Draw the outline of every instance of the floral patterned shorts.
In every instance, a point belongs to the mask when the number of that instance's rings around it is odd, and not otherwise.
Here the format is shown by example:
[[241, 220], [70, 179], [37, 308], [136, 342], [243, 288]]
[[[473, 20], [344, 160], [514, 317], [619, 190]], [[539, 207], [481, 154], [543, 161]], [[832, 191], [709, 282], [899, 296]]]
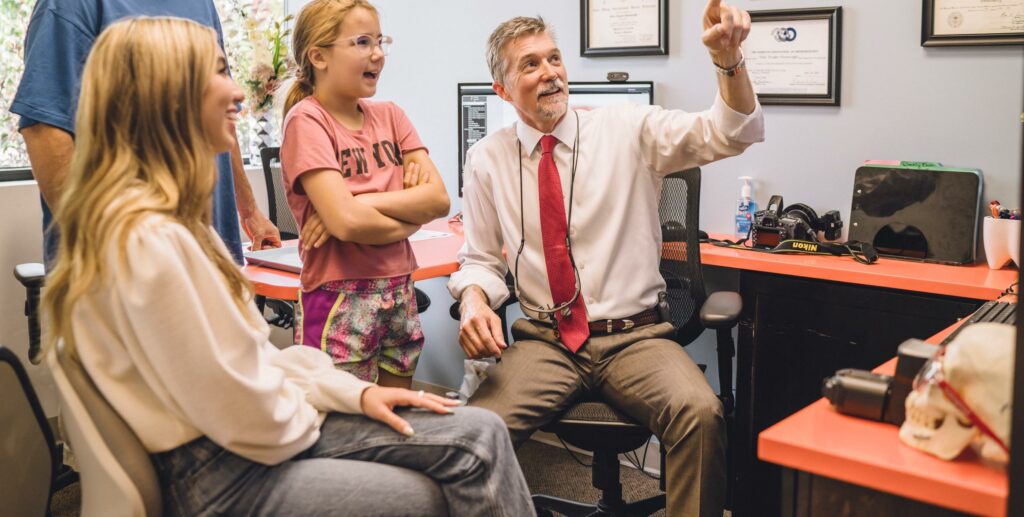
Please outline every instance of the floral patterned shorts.
[[379, 368], [398, 376], [409, 377], [413, 375], [424, 341], [411, 277], [406, 275], [392, 278], [330, 281], [311, 292], [300, 292], [296, 314], [295, 343], [318, 348], [330, 355], [336, 367], [369, 382], [377, 382]]

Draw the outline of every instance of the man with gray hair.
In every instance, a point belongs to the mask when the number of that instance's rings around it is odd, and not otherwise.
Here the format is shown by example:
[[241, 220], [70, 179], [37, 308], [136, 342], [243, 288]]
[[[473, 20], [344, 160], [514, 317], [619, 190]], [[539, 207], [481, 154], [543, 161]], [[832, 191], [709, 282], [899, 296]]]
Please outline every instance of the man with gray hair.
[[[740, 46], [749, 31], [750, 17], [745, 11], [710, 0], [704, 10], [702, 39], [718, 72], [719, 94], [708, 111], [691, 113], [652, 106], [625, 105], [582, 111], [569, 111], [566, 72], [551, 30], [541, 18], [518, 17], [501, 24], [489, 38], [487, 56], [497, 94], [515, 107], [520, 121], [481, 140], [468, 151], [465, 164], [464, 213], [465, 248], [460, 252], [460, 270], [450, 278], [449, 290], [461, 303], [460, 344], [468, 358], [501, 357], [470, 402], [502, 415], [517, 446], [588, 391], [649, 427], [666, 447], [667, 515], [722, 517], [725, 492], [725, 443], [722, 407], [699, 368], [678, 344], [668, 339], [674, 332], [670, 322], [661, 321], [656, 306], [666, 286], [659, 272], [660, 246], [658, 203], [662, 180], [668, 174], [738, 154], [763, 138], [763, 117], [746, 72]], [[495, 310], [510, 294], [503, 278], [512, 266], [519, 302], [528, 318], [514, 322], [515, 345], [508, 348]]]

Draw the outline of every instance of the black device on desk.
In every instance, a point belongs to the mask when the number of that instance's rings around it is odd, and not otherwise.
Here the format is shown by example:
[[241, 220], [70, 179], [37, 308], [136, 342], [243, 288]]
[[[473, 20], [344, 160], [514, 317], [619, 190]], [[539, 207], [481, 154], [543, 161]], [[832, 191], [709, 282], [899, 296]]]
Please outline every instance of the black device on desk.
[[800, 203], [784, 206], [782, 195], [773, 195], [764, 210], [757, 211], [752, 222], [751, 238], [752, 246], [767, 249], [774, 248], [786, 240], [796, 240], [818, 242], [819, 231], [826, 242], [839, 239], [843, 225], [839, 212], [835, 210], [828, 211], [820, 218], [811, 206]]
[[880, 374], [865, 370], [848, 368], [839, 370], [836, 374], [823, 380], [822, 395], [829, 400], [836, 411], [853, 416], [901, 425], [905, 419], [905, 401], [911, 390], [914, 378], [929, 358], [933, 357], [939, 346], [911, 338], [899, 346], [896, 370], [893, 376]]
[[893, 257], [957, 265], [974, 263], [975, 259], [978, 219], [982, 188], [982, 176], [978, 170], [942, 167], [935, 163], [913, 162], [901, 162], [895, 165], [883, 164], [869, 164], [858, 168], [855, 174], [850, 219], [849, 239], [871, 243], [880, 254]]
[[975, 323], [988, 322], [1000, 323], [1014, 325], [1016, 321], [1017, 304], [1013, 302], [990, 301], [985, 303], [973, 313], [969, 316], [967, 320], [941, 342], [943, 346], [953, 341], [963, 329]]

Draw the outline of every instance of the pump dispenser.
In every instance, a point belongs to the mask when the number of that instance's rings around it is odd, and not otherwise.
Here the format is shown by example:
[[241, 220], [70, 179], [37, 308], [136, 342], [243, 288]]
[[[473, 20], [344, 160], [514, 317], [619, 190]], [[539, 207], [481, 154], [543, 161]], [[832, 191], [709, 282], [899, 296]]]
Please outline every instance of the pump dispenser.
[[752, 186], [753, 178], [749, 176], [742, 176], [737, 178], [744, 182], [742, 183], [735, 216], [735, 230], [734, 234], [737, 239], [744, 239], [748, 237], [750, 230], [754, 214], [757, 210], [756, 202], [752, 199], [753, 184]]

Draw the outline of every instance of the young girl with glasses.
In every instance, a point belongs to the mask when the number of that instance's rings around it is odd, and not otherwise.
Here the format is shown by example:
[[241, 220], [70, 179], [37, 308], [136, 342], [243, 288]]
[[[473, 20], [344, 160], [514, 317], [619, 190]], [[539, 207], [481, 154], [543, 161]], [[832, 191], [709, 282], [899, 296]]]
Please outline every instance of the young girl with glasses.
[[293, 52], [297, 67], [296, 78], [287, 95], [280, 156], [289, 205], [304, 234], [318, 236], [301, 243], [302, 287], [297, 314], [296, 342], [328, 352], [337, 366], [363, 379], [386, 386], [409, 387], [423, 342], [411, 275], [417, 266], [408, 238], [423, 224], [447, 214], [450, 202], [437, 170], [406, 114], [393, 103], [366, 100], [375, 94], [392, 38], [382, 35], [376, 9], [365, 0], [315, 0], [303, 6], [293, 29]]
[[[456, 403], [426, 393], [372, 385], [335, 368], [325, 354], [299, 345], [280, 350], [268, 341], [269, 328], [254, 305], [252, 289], [211, 227], [211, 198], [217, 178], [214, 156], [235, 145], [235, 122], [242, 93], [230, 77], [214, 30], [178, 18], [138, 18], [114, 23], [99, 36], [85, 64], [77, 113], [75, 153], [55, 219], [62, 229], [56, 263], [48, 275], [42, 308], [52, 330], [46, 346], [79, 361], [91, 380], [150, 453], [161, 487], [165, 515], [532, 515], [532, 506], [503, 422], [492, 413], [474, 408], [451, 408]], [[425, 411], [392, 411], [398, 406], [415, 406]]]

